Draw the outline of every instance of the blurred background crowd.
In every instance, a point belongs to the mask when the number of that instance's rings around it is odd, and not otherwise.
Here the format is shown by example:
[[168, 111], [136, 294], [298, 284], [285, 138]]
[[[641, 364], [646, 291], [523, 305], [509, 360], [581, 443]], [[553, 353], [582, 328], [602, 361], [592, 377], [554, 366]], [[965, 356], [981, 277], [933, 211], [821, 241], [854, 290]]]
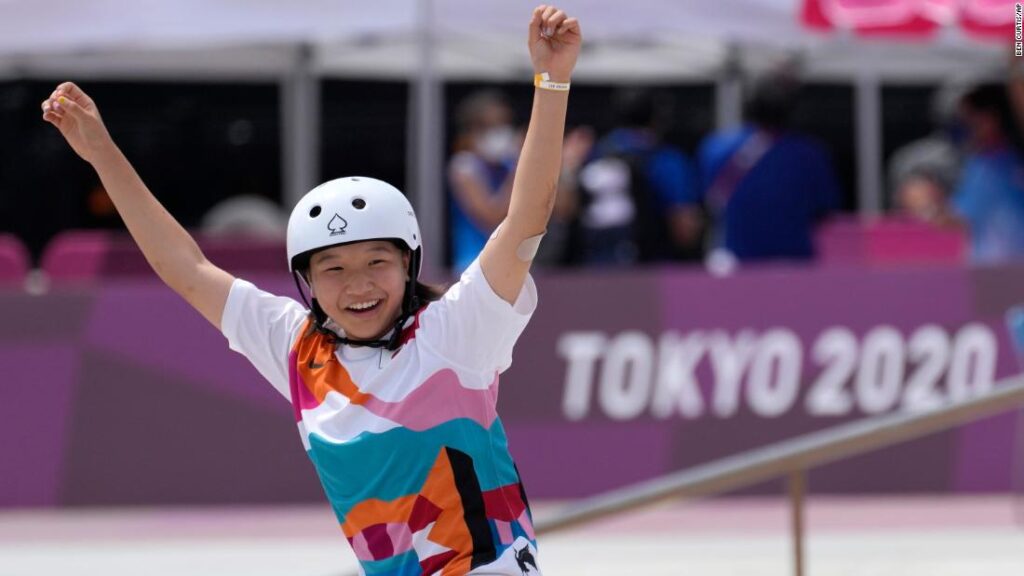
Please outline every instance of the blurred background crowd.
[[[848, 84], [802, 84], [798, 61], [743, 79], [742, 123], [716, 129], [711, 84], [582, 85], [574, 90], [558, 200], [539, 261], [547, 267], [620, 267], [659, 263], [706, 263], [715, 270], [750, 262], [815, 259], [823, 227], [858, 212], [853, 90]], [[966, 258], [979, 263], [1003, 262], [1024, 256], [1024, 79], [1011, 72], [929, 86], [885, 86], [881, 94], [886, 218], [964, 237]], [[210, 235], [239, 234], [281, 238], [290, 206], [282, 195], [279, 96], [273, 84], [87, 82], [118, 142], [171, 212], [188, 226]], [[72, 229], [120, 229], [122, 225], [96, 176], [36, 117], [35, 108], [54, 82], [10, 79], [0, 85], [0, 229], [20, 238], [37, 264], [48, 242], [61, 231]], [[447, 85], [446, 166], [444, 170], [444, 264], [456, 272], [468, 266], [505, 213], [529, 101], [528, 85], [462, 82]], [[321, 180], [363, 173], [400, 184], [406, 182], [406, 85], [398, 82], [325, 80], [322, 87]]]
[[[843, 127], [822, 122], [808, 103], [796, 69], [788, 65], [750, 80], [741, 126], [718, 130], [703, 127], [690, 131], [690, 143], [682, 140], [676, 115], [699, 114], [688, 105], [679, 106], [676, 93], [662, 87], [618, 88], [608, 92], [608, 124], [578, 124], [566, 137], [559, 201], [546, 246], [545, 265], [630, 266], [638, 264], [705, 261], [711, 266], [778, 260], [813, 260], [820, 226], [857, 208], [851, 194], [849, 149], [833, 144], [842, 139]], [[948, 82], [931, 90], [892, 91], [886, 109], [889, 132], [885, 205], [888, 220], [930, 227], [964, 237], [970, 262], [999, 263], [1024, 257], [1024, 167], [1020, 140], [1024, 123], [1024, 81], [1016, 74], [1002, 80]], [[456, 114], [458, 134], [448, 176], [451, 199], [451, 245], [454, 267], [465, 268], [504, 214], [520, 136], [511, 104], [499, 91], [474, 92], [459, 103]]]

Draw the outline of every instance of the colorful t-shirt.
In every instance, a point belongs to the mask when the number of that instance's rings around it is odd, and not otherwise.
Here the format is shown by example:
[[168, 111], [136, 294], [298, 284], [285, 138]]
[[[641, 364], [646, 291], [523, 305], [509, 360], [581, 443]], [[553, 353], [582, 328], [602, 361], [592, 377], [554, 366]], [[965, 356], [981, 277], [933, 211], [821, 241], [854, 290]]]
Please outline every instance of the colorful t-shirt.
[[529, 506], [496, 409], [499, 375], [510, 366], [513, 346], [537, 306], [536, 287], [529, 276], [514, 306], [498, 297], [487, 282], [478, 262], [474, 262], [441, 300], [429, 304], [406, 324], [398, 351], [337, 345], [310, 327], [309, 312], [295, 300], [270, 294], [239, 278], [233, 284], [223, 313], [222, 329], [232, 349], [245, 355], [268, 381], [291, 401], [301, 438], [344, 533], [359, 560], [363, 575], [476, 574], [520, 576], [540, 574]]

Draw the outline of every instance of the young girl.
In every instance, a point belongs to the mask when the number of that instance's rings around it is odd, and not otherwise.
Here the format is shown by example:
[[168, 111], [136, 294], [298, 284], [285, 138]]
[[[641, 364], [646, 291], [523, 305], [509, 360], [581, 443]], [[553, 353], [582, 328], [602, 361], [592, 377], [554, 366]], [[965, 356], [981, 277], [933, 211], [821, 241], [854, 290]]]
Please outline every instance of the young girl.
[[209, 263], [189, 235], [156, 200], [109, 137], [93, 101], [73, 83], [62, 83], [42, 105], [44, 119], [58, 127], [75, 152], [93, 165], [136, 242], [160, 278], [223, 332], [231, 348], [247, 356], [265, 378], [292, 402], [302, 441], [319, 475], [328, 498], [365, 574], [491, 574], [515, 576], [539, 574], [529, 506], [495, 409], [499, 374], [510, 366], [512, 348], [536, 307], [536, 289], [527, 273], [554, 204], [570, 78], [582, 40], [578, 22], [553, 6], [538, 6], [529, 24], [529, 48], [538, 87], [506, 218], [458, 283], [439, 296], [417, 281], [422, 252], [417, 218], [405, 197], [389, 184], [368, 178], [342, 178], [318, 186], [298, 202], [290, 218], [287, 237], [289, 265], [304, 301], [309, 290], [310, 310], [292, 299], [271, 295]]

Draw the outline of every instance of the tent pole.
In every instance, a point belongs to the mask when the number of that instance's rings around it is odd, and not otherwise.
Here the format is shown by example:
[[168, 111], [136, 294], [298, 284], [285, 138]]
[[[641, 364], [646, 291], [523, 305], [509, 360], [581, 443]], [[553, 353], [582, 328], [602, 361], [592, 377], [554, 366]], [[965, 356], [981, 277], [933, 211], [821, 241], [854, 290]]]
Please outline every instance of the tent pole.
[[281, 79], [280, 98], [282, 174], [283, 185], [282, 206], [289, 212], [302, 196], [319, 182], [319, 153], [320, 103], [319, 80], [313, 73], [313, 50], [310, 45], [304, 44], [297, 47], [293, 64]]
[[443, 88], [437, 70], [437, 60], [433, 13], [433, 0], [421, 0], [417, 5], [418, 35], [418, 60], [416, 70], [409, 93], [407, 140], [407, 179], [406, 190], [417, 212], [424, 246], [423, 274], [426, 278], [447, 276], [443, 270], [445, 242], [444, 237], [444, 215], [445, 199], [442, 186], [444, 137], [443, 122], [444, 115]]
[[856, 76], [855, 100], [856, 152], [858, 180], [858, 202], [860, 216], [869, 216], [881, 214], [883, 208], [882, 197], [882, 175], [881, 90], [879, 78], [875, 73], [862, 71]]
[[742, 75], [740, 66], [738, 45], [730, 44], [727, 49], [727, 54], [721, 72], [718, 76], [715, 87], [715, 102], [716, 130], [724, 130], [738, 127], [742, 121]]

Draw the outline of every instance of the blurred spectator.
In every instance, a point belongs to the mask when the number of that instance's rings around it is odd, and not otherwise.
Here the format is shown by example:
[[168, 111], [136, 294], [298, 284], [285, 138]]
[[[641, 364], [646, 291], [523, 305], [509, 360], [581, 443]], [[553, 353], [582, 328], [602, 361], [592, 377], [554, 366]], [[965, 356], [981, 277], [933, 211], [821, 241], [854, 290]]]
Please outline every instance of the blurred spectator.
[[570, 260], [572, 225], [575, 219], [579, 205], [579, 197], [577, 177], [581, 166], [588, 157], [593, 147], [595, 138], [593, 129], [588, 126], [580, 126], [568, 131], [563, 144], [562, 157], [562, 168], [558, 185], [558, 192], [546, 232], [535, 259], [535, 264], [551, 267], [567, 264]]
[[612, 107], [618, 127], [601, 139], [578, 175], [580, 209], [578, 221], [579, 226], [578, 253], [574, 259], [586, 265], [626, 265], [636, 262], [655, 262], [679, 259], [689, 252], [699, 250], [701, 223], [695, 176], [691, 163], [681, 151], [662, 143], [657, 128], [669, 124], [672, 104], [671, 97], [665, 92], [635, 88], [620, 90], [613, 96]]
[[981, 263], [994, 263], [1024, 256], [1024, 169], [1016, 126], [1005, 86], [1001, 84], [982, 84], [968, 91], [961, 101], [960, 113], [967, 128], [969, 153], [966, 157], [962, 174], [952, 201], [953, 211], [970, 230], [972, 260]]
[[513, 113], [505, 97], [497, 91], [487, 90], [471, 94], [458, 105], [455, 115], [458, 132], [454, 146], [454, 155], [449, 161], [448, 178], [452, 199], [450, 206], [450, 227], [454, 269], [458, 272], [465, 270], [479, 254], [490, 235], [507, 213], [515, 164], [520, 147], [521, 137], [512, 125]]
[[790, 120], [799, 92], [799, 84], [791, 74], [775, 73], [756, 82], [745, 108], [746, 125], [710, 135], [700, 144], [699, 159], [705, 205], [714, 220], [714, 229], [710, 241], [713, 255], [748, 261], [775, 259], [807, 259], [813, 256], [812, 232], [817, 222], [836, 209], [839, 201], [839, 189], [828, 153], [821, 145], [790, 130]]
[[946, 205], [957, 183], [961, 166], [966, 129], [956, 111], [966, 88], [958, 82], [944, 85], [935, 91], [932, 98], [931, 113], [934, 130], [927, 136], [909, 143], [895, 151], [890, 161], [888, 173], [891, 204], [894, 211], [920, 221], [939, 222], [946, 210]]
[[207, 236], [237, 236], [284, 240], [286, 236], [288, 214], [279, 205], [264, 197], [253, 195], [238, 195], [221, 201], [215, 205], [201, 218], [200, 229]]

